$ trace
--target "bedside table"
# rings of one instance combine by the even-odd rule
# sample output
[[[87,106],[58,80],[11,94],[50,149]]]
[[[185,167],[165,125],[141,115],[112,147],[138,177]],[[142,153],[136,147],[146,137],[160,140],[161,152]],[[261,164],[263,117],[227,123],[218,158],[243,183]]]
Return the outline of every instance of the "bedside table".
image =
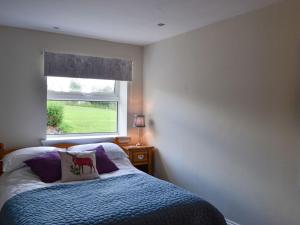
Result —
[[[153,175],[153,161],[154,147],[152,146],[121,146],[128,155],[131,162],[136,168],[141,170],[151,175]]]

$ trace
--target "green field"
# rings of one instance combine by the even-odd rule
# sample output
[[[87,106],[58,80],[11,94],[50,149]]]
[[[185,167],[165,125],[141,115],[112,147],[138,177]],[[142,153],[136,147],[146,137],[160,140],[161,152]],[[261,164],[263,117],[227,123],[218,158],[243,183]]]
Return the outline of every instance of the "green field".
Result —
[[[56,104],[63,105],[63,119],[61,125],[59,126],[60,130],[64,133],[93,133],[97,132],[102,133],[117,132],[117,111],[115,106],[115,109],[83,105],[85,106],[75,105],[71,105],[61,102],[55,101]],[[52,104],[54,101],[51,101]]]

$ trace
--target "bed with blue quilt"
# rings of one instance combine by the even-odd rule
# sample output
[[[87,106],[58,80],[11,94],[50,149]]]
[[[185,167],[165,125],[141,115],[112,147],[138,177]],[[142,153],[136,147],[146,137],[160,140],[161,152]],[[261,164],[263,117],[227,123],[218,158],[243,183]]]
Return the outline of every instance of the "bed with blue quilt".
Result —
[[[1,211],[0,216],[0,225],[38,225],[45,224],[54,225],[103,225],[158,225],[162,224],[169,225],[224,225],[226,224],[222,215],[217,209],[207,202],[197,196],[174,185],[169,183],[144,174],[130,174],[101,180],[99,179],[78,184],[72,184],[56,185],[24,192],[13,197],[6,202]]]
[[[109,176],[81,182],[65,183],[59,183],[46,185],[30,176],[30,169],[24,167],[13,172],[5,176],[0,178],[0,204],[0,225],[226,225],[223,215],[212,205],[198,196],[177,186],[144,173],[137,171],[130,163],[128,159],[123,159],[114,161],[120,169],[117,176]],[[28,188],[32,186],[36,188]]]

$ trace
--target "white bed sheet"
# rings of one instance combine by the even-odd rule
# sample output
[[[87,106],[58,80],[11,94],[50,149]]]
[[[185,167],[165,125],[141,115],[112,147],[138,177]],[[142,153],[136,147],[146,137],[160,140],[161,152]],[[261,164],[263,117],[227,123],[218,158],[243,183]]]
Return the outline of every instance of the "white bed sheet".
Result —
[[[9,173],[3,174],[0,178],[0,210],[6,201],[17,194],[34,189],[41,188],[61,184],[79,183],[88,181],[64,182],[59,181],[52,183],[44,183],[32,172],[30,168],[26,166]],[[118,176],[135,173],[144,173],[136,169],[131,163],[127,157],[122,159],[112,160],[118,167],[120,169],[114,172],[99,175],[100,179],[105,179]]]

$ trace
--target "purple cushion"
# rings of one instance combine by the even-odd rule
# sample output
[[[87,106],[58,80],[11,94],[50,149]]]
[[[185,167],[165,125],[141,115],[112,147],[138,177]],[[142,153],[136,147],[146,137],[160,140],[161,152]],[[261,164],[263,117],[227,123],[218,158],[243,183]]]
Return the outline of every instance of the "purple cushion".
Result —
[[[61,179],[61,161],[60,156],[58,152],[49,152],[47,153],[46,153],[28,160],[27,160],[23,162],[31,168],[31,169],[41,180],[42,181],[46,183],[51,183]]]
[[[101,145],[94,149],[88,150],[89,151],[95,150],[96,152],[96,166],[99,174],[108,173],[115,171],[119,169],[108,157],[102,145]]]

